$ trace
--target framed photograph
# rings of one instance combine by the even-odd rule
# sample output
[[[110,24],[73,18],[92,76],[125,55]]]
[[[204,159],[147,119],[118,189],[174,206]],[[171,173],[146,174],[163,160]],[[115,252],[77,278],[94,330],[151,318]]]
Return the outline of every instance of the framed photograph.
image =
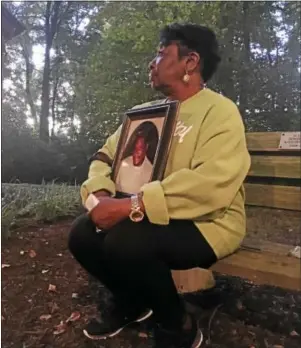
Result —
[[[133,109],[126,112],[112,168],[112,179],[115,183],[116,187],[117,196],[128,196],[139,192],[142,186],[147,183],[156,180],[162,180],[163,178],[173,135],[175,130],[179,105],[178,101],[174,101],[143,108]]]

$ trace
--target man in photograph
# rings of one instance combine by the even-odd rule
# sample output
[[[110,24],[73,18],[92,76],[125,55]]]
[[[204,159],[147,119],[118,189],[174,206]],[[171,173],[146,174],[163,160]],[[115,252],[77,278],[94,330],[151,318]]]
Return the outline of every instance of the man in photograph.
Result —
[[[157,129],[153,123],[149,121],[146,121],[139,125],[130,138],[122,159],[118,172],[116,180],[116,186],[118,190],[123,193],[133,194],[139,192],[141,187],[150,180],[153,167],[153,162],[158,142],[158,133]]]

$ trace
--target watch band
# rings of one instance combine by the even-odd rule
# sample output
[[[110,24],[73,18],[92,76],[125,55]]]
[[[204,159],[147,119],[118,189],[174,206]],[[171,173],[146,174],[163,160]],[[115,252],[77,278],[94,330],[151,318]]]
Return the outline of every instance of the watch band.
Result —
[[[130,199],[131,199],[131,211],[129,216],[132,221],[137,222],[141,221],[144,217],[144,213],[141,210],[139,203],[139,198],[137,194],[133,195],[132,195]]]

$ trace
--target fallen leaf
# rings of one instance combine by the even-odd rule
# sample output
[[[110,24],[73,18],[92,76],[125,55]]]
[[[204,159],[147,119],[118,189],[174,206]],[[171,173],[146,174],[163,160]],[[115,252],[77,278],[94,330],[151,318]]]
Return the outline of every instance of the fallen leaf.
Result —
[[[52,317],[51,314],[44,314],[46,315],[41,315],[39,319],[43,321],[47,321],[48,320]]]
[[[31,249],[31,251],[30,249],[28,253],[29,257],[34,258],[36,257],[36,252],[35,251]]]
[[[72,293],[72,298],[74,299],[78,298],[78,294],[76,293]]]
[[[79,312],[73,312],[70,316],[66,321],[66,323],[71,322],[73,322],[79,320],[81,316]]]
[[[290,332],[290,336],[295,337],[301,336],[299,334],[299,333],[294,330]]]
[[[2,269],[7,268],[11,267],[10,266],[9,264],[2,264],[1,268],[2,266]]]
[[[58,309],[59,311],[59,306],[54,302],[52,303],[50,303],[49,308],[50,309],[50,313],[53,313],[57,311]]]
[[[289,251],[289,255],[293,256],[297,258],[301,259],[301,247],[299,246],[294,247],[292,250]]]
[[[48,291],[51,292],[56,292],[57,290],[56,291],[56,286],[51,284],[49,284],[49,286]]]
[[[64,333],[66,331],[67,327],[66,322],[65,324],[62,320],[60,323],[60,324],[54,327],[55,329],[56,330],[52,333],[55,335],[58,335]]]
[[[24,255],[24,251],[22,249],[20,252],[20,255]]]
[[[138,336],[141,338],[148,338],[148,335],[147,334],[143,332],[139,332]]]
[[[41,273],[44,274],[50,271],[48,270],[42,270]]]
[[[56,255],[58,256],[62,256],[62,254],[60,253],[58,254]]]
[[[241,301],[239,299],[236,304],[236,306],[238,310],[242,310],[243,309],[243,305]]]

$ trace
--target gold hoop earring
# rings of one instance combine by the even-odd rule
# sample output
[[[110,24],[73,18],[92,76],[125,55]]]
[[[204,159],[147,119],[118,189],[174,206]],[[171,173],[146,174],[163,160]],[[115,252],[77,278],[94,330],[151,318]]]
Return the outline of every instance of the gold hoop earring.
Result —
[[[188,83],[190,79],[190,76],[186,73],[183,77],[183,82]]]

